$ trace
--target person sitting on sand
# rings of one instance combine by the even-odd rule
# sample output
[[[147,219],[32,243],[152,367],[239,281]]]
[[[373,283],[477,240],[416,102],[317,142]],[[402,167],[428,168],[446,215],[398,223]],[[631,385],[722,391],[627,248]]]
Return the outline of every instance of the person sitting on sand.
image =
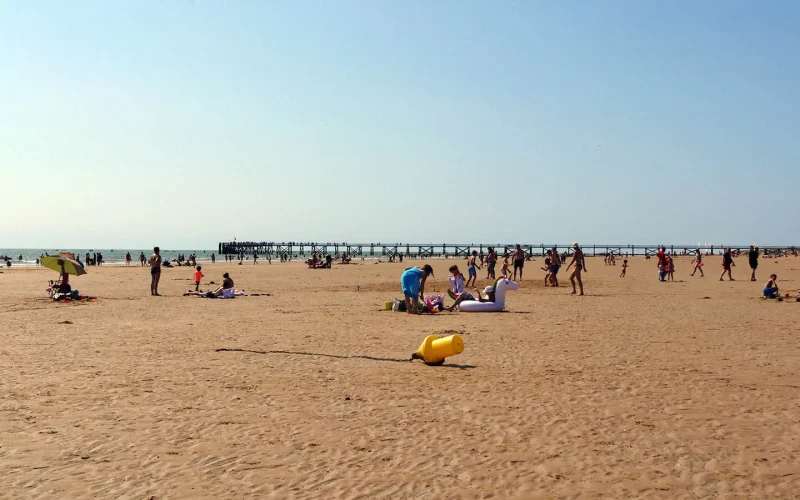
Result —
[[[453,264],[449,269],[452,274],[449,278],[452,288],[453,295],[455,295],[456,299],[453,305],[445,310],[452,312],[462,301],[473,301],[477,299],[470,293],[465,291],[465,283],[463,274],[459,270],[457,266]]]
[[[58,262],[61,268],[60,271],[60,282],[57,288],[57,292],[66,294],[71,293],[71,286],[69,283],[69,273],[65,269],[65,264],[63,260],[59,259]]]
[[[777,283],[777,274],[771,274],[769,281],[765,285],[763,292],[763,296],[770,299],[775,298],[779,298],[780,294],[779,289]]]
[[[230,278],[229,273],[223,273],[223,282],[221,286],[212,291],[203,292],[201,291],[190,291],[184,294],[184,296],[203,296],[209,298],[223,297],[226,298],[233,298],[236,292],[233,279]]]
[[[433,276],[433,267],[427,264],[421,268],[417,267],[412,267],[405,270],[401,276],[401,286],[405,299],[408,314],[418,314],[419,300],[424,298],[424,286],[428,276]]]
[[[475,291],[478,297],[477,300],[480,302],[491,302],[491,303],[495,302],[495,290],[493,286],[490,285],[485,287],[482,294],[476,287]],[[485,299],[484,297],[485,294]]]

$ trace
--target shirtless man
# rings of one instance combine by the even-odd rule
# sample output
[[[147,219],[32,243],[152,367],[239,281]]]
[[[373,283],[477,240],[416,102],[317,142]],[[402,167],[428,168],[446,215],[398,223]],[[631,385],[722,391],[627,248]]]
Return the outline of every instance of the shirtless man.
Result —
[[[580,295],[583,296],[584,292],[581,276],[581,272],[588,272],[585,267],[585,260],[584,255],[577,242],[572,244],[574,251],[573,258],[567,268],[568,271],[572,265],[575,264],[575,269],[570,276],[570,280],[572,285],[573,290],[570,294],[576,294],[575,280],[577,280],[580,290]]]
[[[162,259],[160,255],[160,251],[159,247],[154,247],[154,252],[151,256],[149,261],[151,269],[151,296],[159,296],[158,290],[158,286],[160,278]]]
[[[551,270],[550,279],[552,286],[559,287],[557,276],[559,270],[562,262],[556,247],[552,248],[551,261]]]
[[[489,247],[488,251],[487,262],[487,279],[496,279],[495,272],[495,268],[497,260],[497,254],[493,247]]]
[[[517,272],[519,269],[519,279],[521,282],[525,258],[525,252],[521,248],[520,244],[517,244],[512,256],[513,260],[514,275],[513,280],[517,282]]]

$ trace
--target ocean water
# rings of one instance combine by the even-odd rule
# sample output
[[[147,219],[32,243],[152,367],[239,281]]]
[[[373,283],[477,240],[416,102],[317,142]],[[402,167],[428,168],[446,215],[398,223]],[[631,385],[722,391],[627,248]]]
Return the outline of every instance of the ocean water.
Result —
[[[61,249],[50,248],[46,249],[38,249],[0,248],[0,257],[5,256],[10,258],[13,266],[34,266],[37,258],[43,255],[55,255],[62,251],[75,253],[84,263],[86,253],[92,254],[99,253],[103,254],[104,265],[124,265],[126,252],[130,252],[133,261],[132,264],[139,265],[139,256],[142,251],[148,260],[152,252],[152,248],[148,249]],[[215,250],[183,250],[161,249],[161,258],[172,260],[177,258],[180,253],[187,257],[195,252],[198,262],[205,261],[210,262],[212,253],[215,253],[217,258],[224,261],[224,256],[220,256]]]

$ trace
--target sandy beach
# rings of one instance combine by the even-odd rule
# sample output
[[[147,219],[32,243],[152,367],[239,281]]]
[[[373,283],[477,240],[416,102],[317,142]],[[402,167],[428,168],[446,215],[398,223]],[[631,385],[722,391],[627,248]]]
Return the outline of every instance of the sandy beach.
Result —
[[[269,295],[215,301],[181,296],[193,285],[191,268],[164,269],[160,297],[149,297],[149,270],[138,266],[97,268],[71,282],[82,293],[98,296],[97,302],[64,304],[40,301],[53,270],[5,268],[0,276],[0,417],[0,498],[478,498],[647,497],[668,498],[797,498],[800,493],[800,342],[798,338],[800,259],[762,259],[757,282],[750,282],[746,258],[738,258],[733,282],[718,282],[720,257],[706,258],[706,278],[689,277],[691,257],[677,258],[676,283],[658,283],[654,260],[635,257],[624,280],[619,278],[620,266],[606,267],[600,258],[587,259],[586,297],[570,297],[566,273],[558,290],[542,286],[541,259],[527,263],[519,291],[509,292],[506,314],[444,313],[416,317],[384,310],[384,303],[400,296],[399,275],[408,264],[362,263],[312,271],[299,264],[204,265],[203,289],[229,271],[240,289]],[[426,335],[460,333],[466,349],[439,368],[407,360]],[[761,300],[761,287],[773,271],[792,299],[782,302]],[[427,286],[430,293],[446,291],[446,274],[454,260],[431,260],[437,277]]]

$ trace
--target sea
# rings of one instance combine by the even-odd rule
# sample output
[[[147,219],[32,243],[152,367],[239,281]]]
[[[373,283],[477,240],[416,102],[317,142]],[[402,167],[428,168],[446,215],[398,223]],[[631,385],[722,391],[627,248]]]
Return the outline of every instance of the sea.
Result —
[[[152,248],[146,249],[106,249],[48,248],[27,249],[13,248],[0,248],[0,258],[5,257],[9,258],[14,266],[35,266],[38,258],[43,255],[55,255],[61,252],[70,252],[80,257],[81,261],[85,262],[86,253],[92,254],[102,253],[104,265],[125,265],[125,255],[129,252],[134,264],[139,265],[139,257],[142,252],[148,260],[153,252]],[[181,254],[187,257],[195,252],[198,262],[210,262],[212,254],[224,261],[224,256],[220,256],[216,250],[201,250],[161,249],[160,252],[163,259],[175,260]]]

